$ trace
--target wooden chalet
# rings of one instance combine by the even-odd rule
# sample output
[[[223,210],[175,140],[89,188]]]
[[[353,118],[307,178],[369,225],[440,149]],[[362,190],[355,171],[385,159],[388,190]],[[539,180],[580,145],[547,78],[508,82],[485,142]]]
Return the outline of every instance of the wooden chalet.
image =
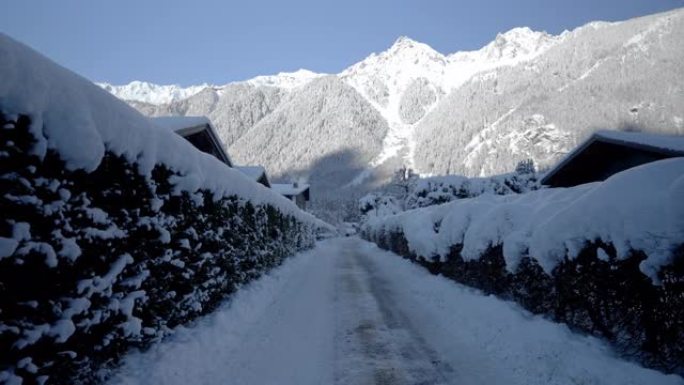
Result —
[[[294,183],[290,184],[272,184],[271,188],[282,195],[291,200],[299,207],[305,211],[307,203],[310,199],[310,184]]]
[[[166,128],[175,132],[186,139],[201,151],[212,155],[230,167],[233,167],[232,162],[209,119],[202,116],[167,116],[163,117],[155,117],[150,119],[157,125]]]
[[[265,186],[266,187],[271,188],[271,184],[269,180],[264,167],[260,166],[235,166],[235,170],[236,169],[252,179],[253,180]]]
[[[632,132],[606,131],[597,132],[571,152],[553,168],[547,172],[541,180],[541,184],[551,187],[567,187],[604,180],[614,174],[639,165],[663,159],[674,157],[684,157],[684,136]]]

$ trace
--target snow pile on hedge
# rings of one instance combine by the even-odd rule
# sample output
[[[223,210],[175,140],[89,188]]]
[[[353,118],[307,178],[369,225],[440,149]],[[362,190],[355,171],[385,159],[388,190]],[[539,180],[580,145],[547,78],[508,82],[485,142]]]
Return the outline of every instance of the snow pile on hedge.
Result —
[[[630,250],[642,251],[649,257],[640,264],[641,271],[656,282],[659,267],[668,263],[674,247],[684,241],[684,158],[674,158],[648,164],[619,173],[603,182],[568,188],[538,190],[524,194],[499,196],[485,194],[476,198],[459,200],[447,204],[409,211],[391,217],[371,219],[365,226],[366,232],[402,232],[407,241],[409,249],[417,255],[445,257],[452,246],[463,245],[461,254],[465,260],[477,259],[490,247],[502,244],[507,270],[514,271],[522,257],[529,256],[535,259],[547,274],[565,258],[574,258],[588,242],[598,240],[615,245],[618,258],[624,258]]]
[[[165,129],[158,127],[131,107],[86,79],[56,64],[49,59],[0,32],[0,104],[6,114],[29,114],[31,121],[31,131],[38,141],[33,150],[39,157],[44,157],[48,148],[57,151],[65,161],[68,169],[96,170],[107,150],[137,164],[141,174],[149,175],[156,164],[162,164],[182,176],[175,178],[174,183],[179,191],[193,192],[201,188],[211,191],[218,197],[236,195],[249,199],[254,204],[271,204],[286,214],[292,215],[303,221],[323,223],[298,209],[292,202],[266,188],[251,181],[239,171],[227,167],[212,156],[196,150],[189,142]]]
[[[454,175],[427,177],[420,177],[411,170],[401,169],[396,172],[391,183],[379,191],[372,192],[359,199],[358,206],[361,217],[361,222],[366,222],[371,218],[395,215],[403,211],[437,205],[456,200],[475,197],[485,194],[504,195],[526,193],[540,188],[533,163],[529,162],[520,162],[514,173],[476,178]]]
[[[253,280],[298,251],[313,246],[315,231],[327,226],[286,199],[194,147],[175,133],[153,125],[149,120],[94,85],[0,33],[0,214],[0,375],[0,383],[92,383],[105,377],[108,369],[131,348],[145,348],[172,333],[174,328],[212,311],[242,285]]]
[[[393,196],[380,193],[369,193],[361,198],[358,203],[360,212],[364,220],[375,217],[384,217],[397,214],[403,211],[400,204]]]

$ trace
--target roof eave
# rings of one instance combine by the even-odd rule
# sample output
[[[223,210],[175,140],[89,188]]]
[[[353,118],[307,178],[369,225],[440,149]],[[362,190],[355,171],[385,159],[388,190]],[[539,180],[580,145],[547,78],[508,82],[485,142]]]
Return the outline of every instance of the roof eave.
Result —
[[[681,151],[664,147],[656,146],[645,143],[640,143],[631,141],[621,140],[613,138],[601,136],[602,135],[598,134],[598,140],[609,143],[648,151],[663,153],[670,155],[677,156],[684,156],[684,151]]]
[[[591,137],[586,140],[579,146],[574,149],[565,155],[565,157],[555,166],[550,170],[546,172],[544,176],[540,180],[540,185],[546,185],[551,178],[555,175],[589,146],[595,142],[598,137],[595,132]]]
[[[545,174],[540,180],[540,184],[547,185],[550,179],[554,176],[588,147],[597,141],[627,147],[666,154],[676,156],[684,156],[684,152],[676,150],[631,141],[615,139],[610,137],[602,136],[600,132],[596,132],[584,142],[566,155],[563,160]]]
[[[222,159],[228,166],[232,168],[233,166],[232,160],[227,152],[224,148],[212,124],[211,123],[207,123],[203,126],[207,127],[210,136],[214,144],[221,154],[223,159]]]

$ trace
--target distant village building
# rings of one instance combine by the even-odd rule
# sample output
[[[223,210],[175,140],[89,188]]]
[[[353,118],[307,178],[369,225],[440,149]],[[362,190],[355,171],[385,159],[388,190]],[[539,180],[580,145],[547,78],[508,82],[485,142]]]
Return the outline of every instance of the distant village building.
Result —
[[[271,188],[271,185],[267,175],[264,167],[260,166],[235,166],[235,168],[255,181],[265,186],[266,187]]]
[[[674,157],[684,157],[684,136],[650,134],[646,133],[611,131],[598,131],[587,140],[571,152],[557,165],[546,173],[541,180],[541,184],[553,187],[567,187],[604,180],[614,174],[639,165],[663,159]]]
[[[234,166],[229,156],[219,138],[209,119],[202,116],[168,116],[150,118],[156,125],[173,131],[183,137],[195,146],[199,150],[214,156],[228,166],[241,172],[256,182],[274,190],[276,192],[291,200],[299,207],[304,210],[310,198],[310,185],[297,183],[287,184],[271,184],[269,180],[264,167],[260,166]]]
[[[166,116],[164,117],[155,117],[150,119],[157,125],[166,128],[175,132],[183,137],[201,151],[212,155],[230,167],[234,167],[228,153],[227,153],[209,119],[202,116]]]
[[[299,207],[303,210],[307,209],[306,208],[306,204],[310,199],[310,184],[293,183],[291,184],[272,184],[271,188],[282,195],[291,200]]]

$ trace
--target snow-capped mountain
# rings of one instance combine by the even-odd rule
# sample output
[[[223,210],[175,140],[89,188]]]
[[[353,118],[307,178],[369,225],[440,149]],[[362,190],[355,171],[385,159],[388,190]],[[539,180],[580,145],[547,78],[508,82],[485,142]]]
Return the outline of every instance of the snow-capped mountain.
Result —
[[[121,99],[128,101],[134,101],[155,104],[163,104],[170,103],[182,100],[194,95],[206,88],[212,86],[205,84],[183,88],[177,85],[158,85],[141,81],[134,81],[126,85],[113,85],[106,83],[96,83],[100,86]]]
[[[516,28],[503,34],[499,34],[494,41],[477,51],[464,51],[445,56],[425,44],[414,41],[407,37],[401,37],[386,51],[379,54],[372,54],[367,58],[343,71],[339,76],[352,86],[382,113],[390,128],[384,142],[383,150],[370,165],[376,166],[406,150],[403,157],[408,165],[415,167],[414,159],[415,145],[414,133],[416,124],[445,96],[471,78],[475,74],[482,71],[508,65],[513,65],[534,58],[563,39],[525,28]]]
[[[227,86],[220,86],[204,84],[186,87],[182,87],[178,85],[159,85],[142,81],[133,81],[125,85],[113,85],[105,82],[95,83],[119,98],[128,101],[132,101],[157,105],[167,104],[180,101],[193,96],[206,89],[211,89],[220,93]],[[276,75],[260,76],[250,79],[244,82],[256,87],[265,86],[286,89],[292,89],[304,85],[312,80],[325,75],[302,69],[292,72],[282,72]]]
[[[276,75],[264,76],[258,76],[246,81],[247,83],[256,87],[265,86],[287,89],[293,89],[302,86],[315,79],[327,75],[317,73],[304,69],[300,69],[294,72],[282,72]]]
[[[472,52],[461,52],[450,55],[450,59],[457,61],[465,60],[476,61],[502,62],[509,65],[513,65],[526,60],[532,59],[563,40],[565,36],[565,33],[558,36],[549,35],[548,33],[534,31],[527,27],[517,27],[505,33],[498,34],[494,40],[480,50]]]
[[[461,173],[483,176],[508,170],[512,161],[528,157],[544,168],[552,165],[565,153],[597,129],[633,129],[657,132],[684,134],[684,70],[679,63],[684,59],[684,10],[644,17],[620,23],[594,23],[560,35],[560,41],[533,60],[480,72],[449,94],[416,128],[416,148],[415,161],[418,169],[434,173]]]
[[[220,135],[238,162],[262,163],[275,179],[292,176],[322,178],[325,186],[371,185],[382,181],[393,168],[406,164],[425,174],[459,173],[471,176],[511,171],[519,159],[533,158],[541,167],[550,165],[596,128],[648,130],[684,134],[684,50],[684,9],[614,23],[594,22],[556,36],[522,27],[498,34],[493,41],[478,50],[443,54],[422,43],[401,36],[387,51],[375,53],[333,76],[302,70],[218,86],[202,85],[185,89],[172,86],[156,86],[139,82],[124,86],[101,85],[148,115],[207,115],[214,121]],[[354,173],[338,171],[340,164],[346,164]]]

